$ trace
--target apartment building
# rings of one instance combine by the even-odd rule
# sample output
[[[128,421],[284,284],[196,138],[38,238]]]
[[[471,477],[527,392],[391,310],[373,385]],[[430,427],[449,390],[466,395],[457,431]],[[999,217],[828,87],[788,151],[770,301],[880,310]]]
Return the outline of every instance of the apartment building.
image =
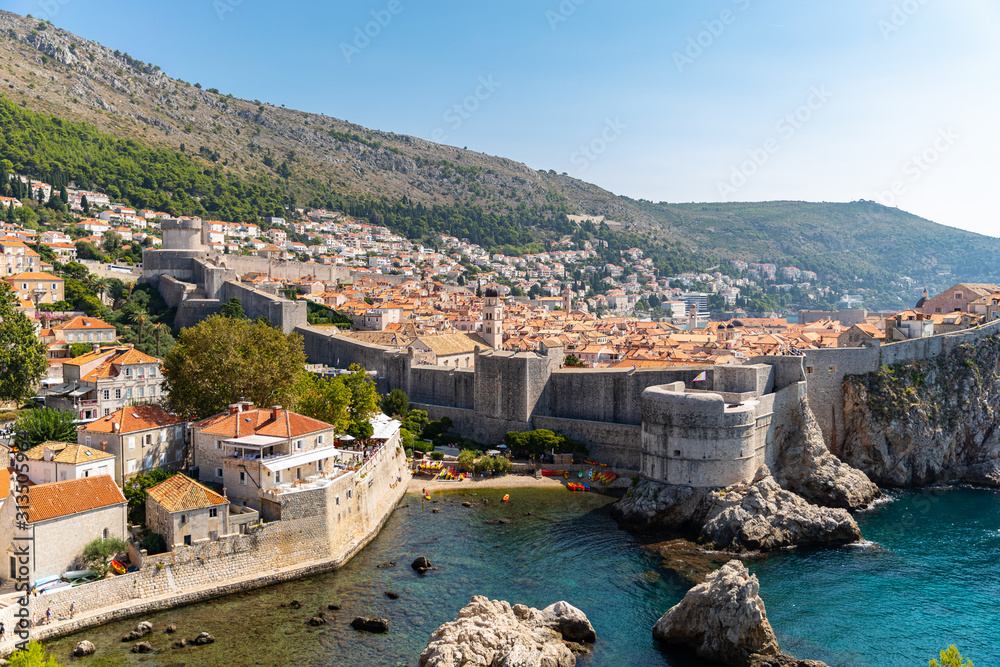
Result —
[[[115,458],[113,476],[119,487],[135,475],[157,468],[182,469],[186,463],[187,422],[155,405],[132,405],[115,411],[104,417],[80,427],[77,433],[78,444],[113,454]]]

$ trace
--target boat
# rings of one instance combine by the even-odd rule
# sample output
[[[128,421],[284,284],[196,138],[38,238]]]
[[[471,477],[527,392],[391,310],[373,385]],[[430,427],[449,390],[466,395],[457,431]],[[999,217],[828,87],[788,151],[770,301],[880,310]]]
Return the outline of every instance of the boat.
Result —
[[[570,482],[567,486],[570,491],[578,492],[585,492],[590,491],[590,487],[585,484],[579,483]]]
[[[566,471],[560,470],[542,470],[541,473],[544,476],[557,477],[566,475]]]
[[[46,584],[57,581],[61,579],[61,575],[49,575],[38,579],[33,582],[31,588],[36,589]]]
[[[61,576],[62,580],[71,581],[77,579],[88,577],[97,573],[91,569],[86,569],[84,570],[77,570],[64,572]]]
[[[424,499],[430,501],[431,499],[431,498],[430,494],[426,494],[425,492]]]
[[[508,502],[510,497],[509,494],[505,494],[503,498],[502,497],[502,502],[506,503],[507,502]]]
[[[102,578],[96,573],[93,575],[76,579],[71,582],[71,586],[74,587],[100,580]]]
[[[49,593],[71,587],[73,585],[69,582],[63,581],[59,581],[54,583],[47,584],[41,589],[37,590],[37,594],[40,595],[48,594]]]
[[[123,574],[127,571],[127,567],[122,563],[117,560],[111,560],[111,568],[118,574]]]

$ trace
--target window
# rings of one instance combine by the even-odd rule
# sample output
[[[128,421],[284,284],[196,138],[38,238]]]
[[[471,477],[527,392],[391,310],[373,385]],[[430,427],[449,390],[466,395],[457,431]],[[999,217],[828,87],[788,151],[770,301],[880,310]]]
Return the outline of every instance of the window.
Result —
[[[164,465],[166,461],[166,453],[162,451],[159,455],[159,465]]]
[[[324,472],[325,464],[326,463],[322,460],[321,460],[317,462],[317,471],[320,472]]]
[[[150,389],[150,397],[155,397],[156,393],[156,388],[155,386],[151,386]]]
[[[210,508],[209,511],[209,517],[212,518],[216,518],[217,516],[217,512],[218,512],[217,508]]]
[[[321,445],[324,444],[325,436],[321,434],[317,436],[317,445]]]
[[[115,399],[121,399],[121,389],[115,389]]]
[[[221,468],[216,468],[215,470],[215,474],[216,478],[222,478],[223,476],[223,469]]]
[[[87,335],[87,341],[89,342],[93,340],[92,336],[94,335],[90,332],[89,332],[85,335]]]
[[[27,290],[28,288],[28,284],[26,283],[22,283],[22,289]]]
[[[183,452],[180,448],[175,451],[175,461],[178,462],[182,460]]]
[[[133,391],[131,387],[130,387],[126,389],[126,397],[127,399],[131,399],[133,395]]]
[[[836,372],[836,366],[829,366],[828,369],[828,373],[832,373],[831,374]]]
[[[134,460],[129,460],[127,464],[127,473],[131,473],[135,472],[136,468],[136,461]]]
[[[154,434],[148,433],[144,436],[144,445],[147,446],[153,444],[153,435]]]
[[[335,497],[335,499],[336,505],[339,506],[340,504],[340,499],[339,495]]]
[[[149,454],[144,457],[143,462],[143,469],[149,469],[153,467],[153,455]]]
[[[239,481],[240,485],[246,485],[246,473],[241,471],[239,475]]]
[[[143,398],[144,396],[144,388],[142,387],[138,387],[137,390],[137,397],[139,398]]]
[[[127,367],[125,372],[126,378],[131,378],[132,376],[132,369]]]
[[[185,546],[191,546],[192,544],[192,536],[189,534],[184,536],[183,541]]]
[[[104,408],[104,416],[106,416],[110,414],[110,409],[108,408]]]
[[[180,524],[183,525],[186,523],[186,515],[182,514],[180,517]]]
[[[954,294],[954,298],[957,299],[962,299],[963,297],[963,293],[961,292],[955,292]]]
[[[135,449],[135,440],[134,436],[129,436],[127,439],[128,449],[132,450]]]
[[[814,367],[812,366],[808,366],[806,367],[806,371],[808,374],[812,374],[814,371]]]
[[[300,439],[296,440],[294,446],[296,451],[297,450],[302,450],[304,441]]]
[[[109,400],[110,398],[110,391],[108,390],[103,390],[103,400]]]
[[[86,434],[85,439],[85,446],[91,447],[91,436]]]
[[[57,290],[57,285],[56,283],[52,283],[51,285],[51,289],[54,291]]]
[[[221,441],[217,440],[215,443],[216,447],[216,449],[222,449],[222,445]]]
[[[109,530],[108,528],[104,528],[102,535],[103,539],[106,540],[109,538],[110,534],[109,535]]]
[[[275,474],[275,482],[276,484],[281,482],[281,471],[276,471]]]

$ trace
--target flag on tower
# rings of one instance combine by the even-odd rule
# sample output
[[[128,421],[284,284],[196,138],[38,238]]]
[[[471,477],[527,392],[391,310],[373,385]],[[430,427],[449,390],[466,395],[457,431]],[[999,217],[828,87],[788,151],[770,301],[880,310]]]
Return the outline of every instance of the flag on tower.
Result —
[[[706,381],[707,379],[707,371],[703,371],[696,377],[695,377],[693,381],[696,382]]]

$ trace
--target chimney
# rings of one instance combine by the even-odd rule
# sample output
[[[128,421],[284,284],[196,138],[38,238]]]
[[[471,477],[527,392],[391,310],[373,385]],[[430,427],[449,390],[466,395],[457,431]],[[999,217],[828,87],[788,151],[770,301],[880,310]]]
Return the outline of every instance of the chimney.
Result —
[[[237,403],[233,404],[228,404],[228,412],[230,415],[235,414],[241,411],[241,404]]]
[[[103,441],[100,443],[101,451],[106,453],[107,449],[107,441]]]
[[[282,413],[282,405],[271,406],[273,413],[273,419],[278,420]]]

